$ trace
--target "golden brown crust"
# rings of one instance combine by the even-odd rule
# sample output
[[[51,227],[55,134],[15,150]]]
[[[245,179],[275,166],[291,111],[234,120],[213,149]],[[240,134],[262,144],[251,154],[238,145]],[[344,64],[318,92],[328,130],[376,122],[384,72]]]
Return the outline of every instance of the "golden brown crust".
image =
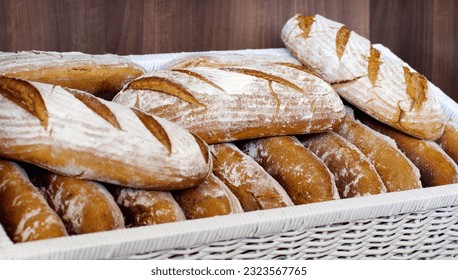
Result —
[[[245,211],[251,211],[284,207],[293,205],[293,203],[281,185],[272,178],[258,163],[238,149],[234,144],[219,144],[211,146],[211,150],[214,158],[214,167],[213,171],[216,176],[223,181],[236,196]]]
[[[68,235],[64,225],[59,217],[49,206],[44,198],[31,182],[23,169],[14,163],[3,160],[0,160],[0,222],[13,242],[21,242],[59,237]]]
[[[327,201],[339,198],[333,176],[323,162],[315,155],[301,144],[296,138],[285,136],[283,137],[276,137],[264,138],[252,140],[242,145],[242,150],[253,158],[275,179],[281,184],[295,204],[305,204],[314,202]]]
[[[381,133],[386,135],[394,140],[399,148],[418,168],[420,170],[421,180],[423,187],[429,187],[449,184],[458,183],[458,165],[441,149],[439,145],[432,141],[424,140],[419,139],[400,132],[390,127],[378,122],[373,119],[358,113],[357,118],[373,129]]]
[[[185,216],[178,204],[169,192],[142,190],[118,187],[113,190],[113,195],[121,210],[124,216],[126,227],[134,227],[166,223],[185,220]]]
[[[340,135],[344,137],[358,148],[369,160],[374,166],[385,185],[388,192],[398,191],[421,188],[420,174],[418,169],[397,147],[395,142],[388,137],[379,133],[358,121],[354,119],[353,113],[347,112],[346,118],[343,124],[337,131]]]
[[[173,195],[183,211],[187,219],[196,219],[238,213],[244,212],[238,200],[226,185],[214,175],[212,173],[205,182],[195,187],[184,190],[174,192]]]
[[[436,141],[447,154],[458,164],[458,126],[452,122],[448,122],[445,127],[444,132],[440,138]]]
[[[327,132],[325,133],[301,136],[299,139],[304,145],[319,157],[320,157],[333,174],[339,194],[340,198],[346,198],[384,193],[386,192],[385,186],[375,168],[358,148],[341,136],[334,132]]]

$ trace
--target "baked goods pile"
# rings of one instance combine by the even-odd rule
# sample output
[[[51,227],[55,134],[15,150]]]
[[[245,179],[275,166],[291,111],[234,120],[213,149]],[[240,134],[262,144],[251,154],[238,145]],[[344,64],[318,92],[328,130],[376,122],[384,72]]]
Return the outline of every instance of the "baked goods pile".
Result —
[[[435,94],[439,89],[393,54],[373,46],[368,40],[349,30],[343,25],[320,16],[296,15],[287,22],[282,31],[282,40],[293,56],[289,57],[250,55],[211,55],[187,56],[171,62],[164,69],[148,73],[122,57],[114,55],[90,55],[79,53],[34,52],[0,53],[0,198],[0,223],[14,242],[19,242],[194,219],[303,204],[458,183],[457,149],[458,127],[443,116]]]

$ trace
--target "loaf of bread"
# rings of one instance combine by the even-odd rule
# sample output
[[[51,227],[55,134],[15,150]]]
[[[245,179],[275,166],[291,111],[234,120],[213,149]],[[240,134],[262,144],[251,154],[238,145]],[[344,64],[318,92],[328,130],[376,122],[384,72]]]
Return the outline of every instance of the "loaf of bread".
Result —
[[[134,227],[174,222],[185,220],[186,218],[182,210],[177,203],[170,192],[160,191],[143,190],[128,188],[117,187],[113,189],[113,195],[121,210],[124,216],[126,227]]]
[[[227,186],[222,182],[215,175],[211,174],[206,181],[195,187],[173,192],[173,195],[183,211],[187,219],[195,219],[239,213],[243,212],[242,207],[237,199]]]
[[[59,174],[84,179],[106,182],[124,186],[165,190],[186,188],[201,183],[211,171],[211,160],[207,145],[200,139],[173,123],[127,107],[100,99],[83,92],[66,88],[12,78],[0,77],[0,156],[34,164]]]
[[[217,68],[201,67],[182,69],[162,70],[145,75],[131,82],[115,97],[114,101],[164,118],[179,124],[196,134],[209,144],[269,136],[298,134],[324,131],[339,126],[345,114],[343,104],[330,85],[314,75],[292,65],[264,64],[259,65]]]
[[[284,207],[294,205],[286,192],[280,184],[274,179],[253,159],[238,149],[234,144],[228,143],[216,144],[211,146],[211,152],[213,156],[214,174],[223,181],[236,196],[245,211],[251,211]]]
[[[96,55],[91,55],[78,52],[55,52],[33,51],[22,51],[20,52],[0,52],[0,75],[56,85],[82,90],[93,94],[104,99],[111,100],[117,92],[119,92],[126,83],[143,74],[144,70],[140,67],[117,55],[112,54]]]
[[[257,64],[262,64],[269,63],[289,65],[291,67],[299,67],[302,65],[298,60],[291,56],[289,57],[274,55],[247,54],[225,53],[224,54],[218,53],[211,53],[209,54],[199,54],[187,55],[174,59],[167,63],[164,69],[179,69],[201,67],[209,67],[218,68],[234,66],[249,66]]]
[[[356,114],[357,119],[359,119],[365,124],[381,133],[386,135],[394,140],[401,151],[417,166],[420,171],[421,177],[421,182],[423,187],[428,187],[458,183],[458,166],[441,148],[437,143],[427,140],[423,140],[407,135],[381,123],[361,113]]]
[[[353,110],[347,106],[347,114],[344,123],[335,131],[349,141],[361,151],[374,166],[381,178],[388,192],[416,189],[421,188],[420,173],[418,169],[398,148],[395,142],[390,138],[370,128],[354,118]]]
[[[358,148],[352,144],[347,140],[335,132],[324,133],[300,136],[299,141],[320,158],[326,165],[332,173],[333,173],[340,198],[346,198],[364,196],[383,193],[386,193],[386,188],[375,168]]]
[[[0,160],[0,222],[13,242],[21,242],[59,237],[68,235],[63,223],[57,214],[50,208],[45,199],[34,185],[30,181],[24,170],[18,164],[4,160]]]
[[[275,179],[281,184],[295,205],[339,199],[339,194],[336,187],[334,177],[322,160],[302,145],[295,137],[287,136],[255,139],[248,141],[241,145],[241,150],[253,158]]]
[[[80,234],[112,230],[124,228],[124,219],[120,210],[113,197],[103,185],[91,181],[78,179],[40,170],[32,175],[30,172],[31,179],[39,189],[51,207],[60,217],[64,223],[69,234]]]
[[[282,30],[281,37],[287,48],[306,66],[315,71],[331,84],[340,96],[369,115],[384,123],[408,134],[423,139],[435,140],[442,134],[444,127],[444,118],[434,92],[441,91],[424,77],[392,54],[387,54],[371,45],[370,41],[347,29],[344,25],[325,18],[319,15],[311,16],[296,15],[286,22]]]
[[[456,163],[458,163],[458,126],[455,122],[449,121],[445,126],[444,132],[441,137],[437,140],[437,142],[441,147],[455,162]]]

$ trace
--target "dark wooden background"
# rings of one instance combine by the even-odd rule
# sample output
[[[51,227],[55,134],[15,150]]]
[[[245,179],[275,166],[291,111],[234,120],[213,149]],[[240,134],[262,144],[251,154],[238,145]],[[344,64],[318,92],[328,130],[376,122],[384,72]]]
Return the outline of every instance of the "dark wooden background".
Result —
[[[283,47],[280,37],[280,32],[283,25],[295,13],[312,14],[318,13],[337,21],[343,22],[351,29],[375,42],[383,43],[442,89],[458,102],[458,87],[454,86],[458,71],[458,5],[456,0],[38,0],[0,0],[0,51],[35,50],[78,51],[92,53],[136,54],[212,50]]]

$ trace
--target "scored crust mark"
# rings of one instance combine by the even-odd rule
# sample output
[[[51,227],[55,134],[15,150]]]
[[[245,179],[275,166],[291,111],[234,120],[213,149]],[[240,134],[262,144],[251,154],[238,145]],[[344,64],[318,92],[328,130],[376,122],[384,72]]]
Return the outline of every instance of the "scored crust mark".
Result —
[[[41,125],[47,130],[48,124],[48,113],[43,99],[40,93],[33,85],[26,81],[18,79],[5,77],[1,76],[0,79],[0,94],[20,107],[39,120]]]
[[[155,91],[174,96],[180,99],[193,105],[206,108],[206,106],[195,99],[193,95],[181,85],[167,79],[160,77],[145,77],[136,80],[130,83],[127,89],[144,90],[148,90]]]
[[[275,64],[284,66],[296,69],[302,71],[306,72],[307,73],[315,76],[319,78],[321,78],[319,75],[309,68],[304,66],[305,65],[300,65],[292,63],[284,62],[279,62],[275,63]]]
[[[405,80],[406,84],[406,92],[412,101],[412,109],[418,109],[426,99],[427,83],[426,78],[422,75],[416,72],[411,72],[408,67],[403,67]]]
[[[280,100],[277,93],[274,90],[272,86],[272,82],[271,80],[268,84],[269,86],[270,92],[271,90],[271,95],[274,97],[276,104],[275,114],[274,117],[278,116],[280,108],[281,101]]]
[[[345,27],[347,26],[342,26],[338,31],[336,37],[336,53],[339,60],[341,60],[341,56],[342,57],[346,47],[348,41],[350,36],[350,32],[352,32]]]
[[[222,88],[213,82],[209,80],[203,76],[195,72],[185,69],[172,69],[171,71],[179,72],[196,78],[218,89],[223,92],[225,92]]]
[[[218,68],[221,70],[239,73],[264,79],[268,81],[273,81],[296,90],[302,93],[304,92],[301,88],[287,80],[277,76],[273,75],[260,71],[251,69],[237,68],[232,68],[226,67],[224,68]]]
[[[213,153],[210,153],[207,144],[198,136],[193,133],[190,134],[194,137],[194,138],[199,146],[200,149],[204,158],[205,162],[208,164],[210,160],[210,156],[214,156]]]
[[[368,77],[372,85],[372,87],[375,87],[375,85],[379,70],[381,62],[380,61],[380,52],[371,45],[370,51],[370,55],[368,63]]]
[[[347,85],[355,82],[364,77],[366,76],[359,76],[357,77],[356,77],[352,79],[338,81],[331,83],[332,86],[336,88],[338,88],[342,85]]]
[[[148,114],[142,112],[138,110],[132,108],[132,110],[143,124],[153,135],[160,142],[165,146],[168,151],[170,156],[172,151],[172,147],[171,142],[167,133],[165,130],[157,120],[152,116]]]
[[[89,94],[87,94],[71,89],[67,88],[67,91],[89,108],[91,110],[102,118],[113,126],[119,130],[122,130],[120,125],[115,116],[108,107],[95,97]]]
[[[311,27],[314,21],[314,16],[300,16],[300,15],[296,17],[297,22],[298,20],[298,25],[301,30],[304,31],[299,35],[307,39],[311,30]]]

